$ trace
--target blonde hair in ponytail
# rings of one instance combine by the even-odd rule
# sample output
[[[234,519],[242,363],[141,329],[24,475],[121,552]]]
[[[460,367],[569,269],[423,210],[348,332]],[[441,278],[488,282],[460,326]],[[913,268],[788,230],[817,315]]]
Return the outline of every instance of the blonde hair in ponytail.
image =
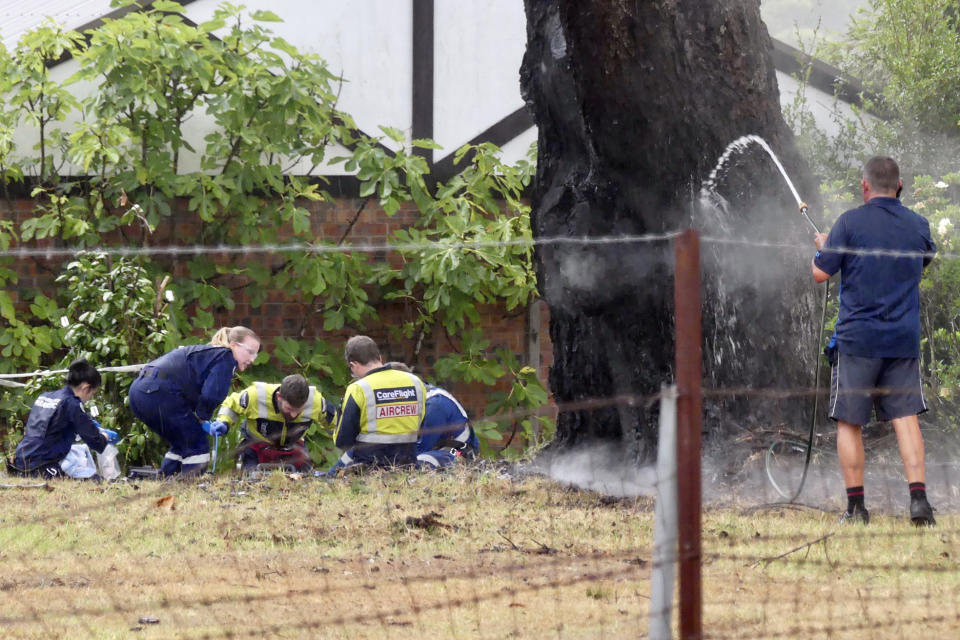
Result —
[[[260,342],[259,338],[253,330],[243,326],[237,326],[233,327],[224,327],[218,330],[211,339],[209,344],[215,346],[220,346],[229,348],[232,343],[240,343],[246,338],[251,337]]]

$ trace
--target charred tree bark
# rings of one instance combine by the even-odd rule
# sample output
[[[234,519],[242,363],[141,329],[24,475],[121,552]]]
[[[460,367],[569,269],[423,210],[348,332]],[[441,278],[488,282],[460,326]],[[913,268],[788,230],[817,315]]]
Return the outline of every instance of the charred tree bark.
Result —
[[[817,197],[793,147],[792,135],[782,118],[769,36],[759,17],[759,0],[635,0],[525,0],[529,40],[521,71],[521,90],[539,128],[539,156],[531,222],[537,239],[580,237],[615,241],[581,244],[549,242],[539,245],[536,256],[541,293],[550,307],[554,360],[549,384],[561,409],[556,448],[592,439],[620,442],[639,459],[651,459],[655,452],[657,414],[643,402],[673,378],[672,249],[671,241],[617,242],[625,236],[665,233],[694,226],[702,230],[704,284],[705,430],[721,439],[754,424],[805,429],[812,403],[809,396],[784,399],[771,393],[711,394],[710,388],[798,389],[811,387],[816,349],[815,290],[810,279],[811,237],[783,178],[761,148],[734,156],[714,187],[728,204],[725,211],[707,211],[700,203],[700,191],[728,144],[747,133],[762,136],[778,154],[806,198]],[[810,251],[764,248],[771,242],[810,245]]]

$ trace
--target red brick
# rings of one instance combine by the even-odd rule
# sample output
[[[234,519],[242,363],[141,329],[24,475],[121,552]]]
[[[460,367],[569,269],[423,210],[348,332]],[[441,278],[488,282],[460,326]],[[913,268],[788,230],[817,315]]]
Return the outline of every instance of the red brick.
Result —
[[[267,349],[280,337],[324,340],[335,345],[342,344],[355,330],[350,329],[334,332],[323,331],[323,315],[314,312],[314,306],[278,290],[267,292],[266,301],[257,309],[250,305],[246,290],[247,279],[243,277],[220,277],[217,281],[220,286],[231,287],[236,306],[231,312],[217,311],[214,318],[220,327],[246,323],[263,338]],[[376,200],[370,200],[357,216],[364,199],[341,199],[322,203],[307,201],[298,204],[311,212],[311,230],[318,241],[335,242],[350,228],[347,244],[386,245],[388,237],[396,230],[408,227],[417,221],[418,211],[413,203],[405,203],[394,216],[388,218]],[[528,355],[528,319],[525,310],[506,310],[480,304],[477,309],[486,338],[491,341],[491,350],[499,346],[513,352],[522,365],[536,359]],[[418,317],[411,303],[399,301],[377,305],[378,319],[368,322],[367,333],[377,341],[387,359],[408,360],[414,352],[415,340],[400,337],[401,325]],[[122,237],[145,240],[140,245],[161,247],[170,243],[191,245],[202,241],[202,225],[194,215],[181,209],[162,221],[154,233],[146,236],[140,224],[132,225],[105,239],[119,243]],[[37,289],[52,297],[58,285],[54,281],[64,262],[63,258],[41,259],[17,261],[19,284],[8,288],[16,304],[21,304],[19,288]],[[428,381],[433,379],[432,364],[439,358],[454,352],[459,346],[459,339],[438,328],[424,339],[412,364]],[[452,384],[449,389],[461,399],[473,416],[481,416],[492,389],[507,389],[507,379],[492,388],[481,384]],[[549,331],[549,310],[540,300],[538,333],[540,345],[538,376],[545,385],[553,360]],[[261,254],[233,255],[213,253],[207,254],[216,262],[242,265],[254,261],[273,267],[283,264],[287,257]],[[191,256],[156,256],[156,261],[172,272],[175,279],[185,277]],[[34,215],[35,205],[31,200],[14,201],[13,217],[18,223]],[[387,262],[397,267],[403,262],[396,252],[381,251],[367,256],[370,262]],[[31,246],[53,246],[52,240],[46,239]],[[315,303],[324,304],[327,294],[321,294]],[[0,216],[11,216],[8,208]],[[282,233],[278,243],[286,241]]]

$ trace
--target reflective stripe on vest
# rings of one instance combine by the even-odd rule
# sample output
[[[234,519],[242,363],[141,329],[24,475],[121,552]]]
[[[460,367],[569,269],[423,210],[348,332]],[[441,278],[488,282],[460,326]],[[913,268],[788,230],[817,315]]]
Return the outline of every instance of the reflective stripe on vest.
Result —
[[[462,415],[464,419],[468,421],[463,430],[451,439],[461,442],[468,442],[471,432],[469,422],[468,415],[465,409],[454,396],[445,390],[437,387],[433,387],[427,391],[427,399],[438,396],[441,396],[453,402]]]
[[[416,431],[411,433],[399,434],[361,433],[357,436],[357,442],[381,444],[414,443],[419,439]]]
[[[303,420],[312,421],[313,417],[313,409],[316,392],[315,387],[311,386],[309,388],[307,401],[297,419]]]
[[[267,402],[267,396],[269,395],[267,392],[266,383],[262,382],[255,382],[254,385],[257,392],[257,415],[258,419],[268,419],[269,408]]]
[[[257,418],[263,420],[270,420],[269,415],[270,407],[268,403],[272,402],[272,393],[268,393],[267,387],[266,383],[258,381],[254,383],[257,393]],[[286,424],[284,421],[279,441],[282,443],[286,443]],[[257,433],[263,441],[270,442],[263,434],[259,434],[259,428]]]
[[[468,415],[465,409],[454,396],[445,390],[440,388],[434,387],[427,391],[427,399],[438,396],[444,397],[454,403],[465,419],[467,419]]]
[[[376,401],[375,396],[369,382],[361,378],[357,383],[363,393],[365,398],[365,410],[367,418],[366,423],[366,430],[367,434],[372,435],[376,434],[377,430],[376,417]],[[361,432],[363,430],[361,424]]]

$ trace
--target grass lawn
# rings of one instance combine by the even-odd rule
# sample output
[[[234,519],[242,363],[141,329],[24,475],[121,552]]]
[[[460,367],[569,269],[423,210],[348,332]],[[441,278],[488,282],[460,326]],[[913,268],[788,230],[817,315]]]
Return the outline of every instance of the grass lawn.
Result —
[[[10,489],[0,492],[0,627],[4,638],[606,638],[645,637],[648,625],[650,563],[653,534],[652,498],[615,499],[563,486],[540,476],[512,476],[493,466],[478,465],[443,474],[377,473],[328,481],[274,474],[255,484],[224,476],[199,482],[141,482],[101,486],[62,480],[45,489]],[[955,637],[960,618],[956,557],[960,552],[954,516],[940,515],[938,528],[918,532],[901,518],[877,515],[870,526],[836,527],[836,514],[811,509],[726,507],[705,510],[703,522],[704,631],[707,638],[816,637],[845,638]]]

